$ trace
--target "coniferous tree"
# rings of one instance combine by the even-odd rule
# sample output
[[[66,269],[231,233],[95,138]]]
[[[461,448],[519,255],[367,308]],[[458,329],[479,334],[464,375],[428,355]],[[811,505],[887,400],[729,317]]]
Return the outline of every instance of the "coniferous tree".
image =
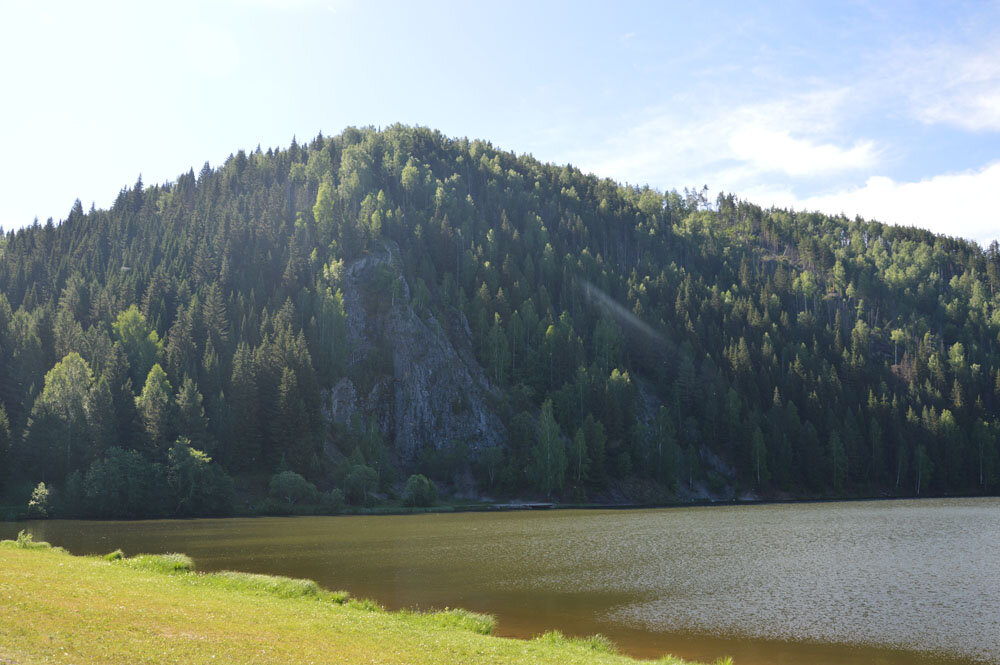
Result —
[[[536,442],[532,450],[532,460],[530,470],[531,477],[539,490],[550,496],[562,489],[564,483],[567,463],[565,448],[562,439],[560,428],[553,415],[551,399],[543,403],[536,430]]]
[[[283,371],[278,389],[278,408],[276,422],[276,444],[293,470],[306,471],[312,467],[315,454],[312,435],[308,426],[308,420],[296,375],[291,369],[286,367]]]
[[[105,376],[101,376],[91,387],[87,394],[84,404],[84,410],[89,431],[90,449],[87,456],[89,463],[101,457],[108,448],[117,444],[117,427],[114,401],[109,382]]]
[[[189,377],[185,377],[175,397],[175,416],[174,431],[177,436],[184,437],[192,447],[203,450],[211,447],[202,396],[193,380]]]
[[[11,433],[9,420],[4,405],[0,402],[0,494],[5,489],[5,485],[9,478],[11,467]]]
[[[165,456],[168,441],[171,434],[171,424],[173,408],[172,390],[166,374],[159,364],[154,364],[149,372],[140,395],[135,398],[136,408],[145,432],[146,442],[146,449],[155,459]]]
[[[11,477],[60,485],[71,471],[84,505],[88,470],[115,446],[140,450],[144,463],[164,463],[178,423],[169,419],[158,450],[148,448],[143,392],[154,364],[181,394],[188,376],[202,396],[204,415],[214,463],[238,473],[275,469],[283,458],[312,476],[336,467],[336,444],[325,447],[324,401],[351,384],[367,412],[383,408],[389,391],[371,390],[405,375],[367,348],[373,333],[358,322],[417,317],[489,382],[487,406],[503,422],[496,453],[444,441],[445,455],[416,455],[428,475],[449,481],[471,465],[485,488],[514,492],[538,483],[536,418],[545,403],[568,440],[563,486],[600,493],[610,477],[641,477],[663,487],[718,484],[718,476],[764,493],[933,494],[996,491],[997,447],[991,444],[1000,422],[1000,351],[995,332],[1000,303],[998,251],[919,230],[811,213],[762,208],[725,194],[710,205],[705,191],[663,192],[624,185],[424,129],[395,126],[382,131],[352,129],[285,150],[236,154],[220,167],[182,174],[173,184],[128,187],[108,210],[71,209],[67,223],[39,225],[3,235],[0,247],[0,398],[9,420]],[[76,352],[99,380],[84,391],[82,438],[64,447],[65,417],[42,407],[47,372]],[[392,431],[378,432],[386,451],[384,464],[364,426],[350,444],[365,446],[380,483],[418,470],[391,450]],[[389,335],[375,346],[399,343]]]
[[[234,356],[229,399],[233,426],[226,447],[226,457],[232,459],[234,467],[242,469],[253,468],[260,462],[261,450],[261,435],[255,361],[251,349],[244,343],[239,346]]]

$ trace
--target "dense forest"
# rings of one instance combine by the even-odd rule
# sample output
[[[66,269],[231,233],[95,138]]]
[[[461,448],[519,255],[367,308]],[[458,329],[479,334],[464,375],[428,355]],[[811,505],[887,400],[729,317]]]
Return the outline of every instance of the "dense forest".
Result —
[[[423,128],[396,126],[381,131],[353,128],[281,150],[238,152],[220,167],[182,174],[173,183],[125,188],[108,211],[73,207],[66,219],[0,234],[0,494],[7,505],[32,506],[37,513],[126,517],[277,509],[295,503],[337,508],[383,501],[432,502],[436,485],[458,497],[551,497],[565,501],[665,501],[680,497],[804,497],[996,493],[1000,479],[1000,248],[875,222],[761,207],[704,189],[666,192],[626,185]],[[447,403],[413,386],[411,359],[433,348],[423,380],[457,386]],[[465,359],[460,378],[429,376],[447,370],[433,357]],[[426,335],[414,345],[406,330]]]

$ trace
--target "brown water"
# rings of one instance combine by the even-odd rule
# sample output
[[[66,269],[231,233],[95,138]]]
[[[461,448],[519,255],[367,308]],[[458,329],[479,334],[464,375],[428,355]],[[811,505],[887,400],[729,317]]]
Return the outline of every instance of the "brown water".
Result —
[[[36,536],[80,553],[102,553],[120,547],[127,553],[181,551],[192,556],[200,570],[230,569],[311,578],[330,588],[344,589],[392,607],[462,607],[497,614],[501,634],[524,637],[555,628],[571,634],[604,633],[629,653],[647,658],[666,653],[705,660],[732,654],[738,665],[1000,663],[1000,499],[956,499],[667,509],[440,514],[410,516],[265,518],[104,522],[58,521],[0,524],[0,537],[10,537],[26,525]]]

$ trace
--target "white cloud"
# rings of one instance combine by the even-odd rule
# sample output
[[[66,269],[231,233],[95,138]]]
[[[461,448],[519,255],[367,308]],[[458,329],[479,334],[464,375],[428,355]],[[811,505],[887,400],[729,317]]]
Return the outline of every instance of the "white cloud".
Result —
[[[889,66],[886,75],[875,78],[875,84],[883,86],[883,92],[897,93],[909,102],[911,114],[918,120],[926,124],[944,124],[972,131],[1000,131],[1000,46],[995,36],[983,45],[964,45],[944,44],[928,47],[899,49],[888,58]]]
[[[872,140],[859,140],[847,145],[838,144],[836,133],[842,108],[852,95],[850,89],[838,88],[796,95],[779,101],[733,107],[710,108],[694,112],[686,108],[680,113],[671,109],[652,109],[632,121],[630,128],[607,137],[597,148],[582,150],[570,155],[570,161],[601,175],[637,183],[652,183],[668,187],[709,183],[716,187],[735,191],[777,178],[813,179],[874,168],[879,163],[881,151]]]
[[[818,143],[805,139],[792,137],[788,132],[756,126],[748,126],[731,133],[729,144],[734,157],[761,171],[780,171],[794,177],[821,175],[840,171],[871,168],[877,162],[878,154],[872,141],[857,142],[851,148],[843,148],[830,143]]]
[[[985,245],[1000,236],[1000,161],[978,170],[940,175],[914,182],[899,182],[884,176],[871,176],[862,186],[824,195],[801,198],[788,191],[760,189],[742,191],[743,196],[759,204],[794,208],[801,210],[817,210],[830,214],[843,213],[849,217],[857,216],[889,223],[926,228],[934,232],[976,240]]]

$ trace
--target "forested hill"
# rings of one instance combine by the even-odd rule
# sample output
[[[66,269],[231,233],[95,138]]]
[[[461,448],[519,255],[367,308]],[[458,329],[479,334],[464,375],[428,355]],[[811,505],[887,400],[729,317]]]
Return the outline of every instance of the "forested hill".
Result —
[[[398,496],[406,476],[421,471],[447,491],[488,496],[550,496],[567,500],[660,500],[709,492],[716,496],[828,496],[996,492],[1000,481],[1000,251],[965,241],[872,222],[762,208],[731,197],[633,187],[421,128],[395,126],[382,131],[352,129],[284,150],[239,152],[219,168],[183,174],[173,183],[124,189],[109,210],[73,208],[66,219],[0,235],[0,474],[9,494],[43,481],[63,494],[71,511],[131,515],[225,511],[232,486],[249,493],[277,471],[297,471],[322,489],[359,503]]]

